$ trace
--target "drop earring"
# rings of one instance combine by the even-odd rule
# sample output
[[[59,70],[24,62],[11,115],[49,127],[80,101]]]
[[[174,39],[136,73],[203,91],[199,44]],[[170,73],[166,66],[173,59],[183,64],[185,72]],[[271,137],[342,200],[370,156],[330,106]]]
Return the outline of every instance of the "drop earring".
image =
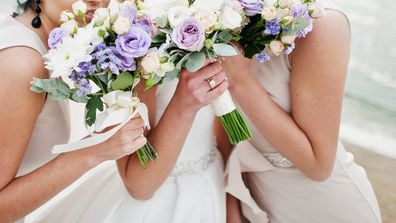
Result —
[[[33,18],[31,25],[35,28],[36,28],[36,29],[41,27],[41,20],[40,16],[41,10],[40,6],[41,0],[35,0],[35,11],[37,15]]]

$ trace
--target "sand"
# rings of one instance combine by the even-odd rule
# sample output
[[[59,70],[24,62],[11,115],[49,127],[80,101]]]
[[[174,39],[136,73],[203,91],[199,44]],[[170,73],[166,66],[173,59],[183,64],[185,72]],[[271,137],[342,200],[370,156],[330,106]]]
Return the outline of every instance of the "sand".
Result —
[[[355,161],[366,169],[368,176],[371,181],[377,196],[380,205],[382,216],[383,223],[392,223],[396,222],[396,173],[395,175],[396,167],[396,159],[394,159],[374,153],[354,145],[344,142],[344,144],[347,150],[354,154],[355,158]]]

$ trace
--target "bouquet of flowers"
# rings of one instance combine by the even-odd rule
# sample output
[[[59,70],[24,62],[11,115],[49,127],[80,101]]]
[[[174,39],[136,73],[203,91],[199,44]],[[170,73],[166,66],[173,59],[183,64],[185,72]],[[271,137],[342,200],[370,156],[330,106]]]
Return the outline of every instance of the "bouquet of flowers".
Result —
[[[241,3],[246,13],[249,17],[249,21],[240,34],[240,38],[239,42],[244,50],[244,54],[247,58],[251,58],[256,55],[257,61],[262,63],[271,59],[271,55],[280,56],[281,54],[288,55],[292,52],[295,47],[295,39],[305,37],[313,28],[313,19],[321,17],[324,13],[324,9],[319,1],[313,0],[239,0]]]
[[[108,8],[100,8],[93,12],[87,12],[87,6],[82,1],[78,1],[73,4],[73,12],[66,11],[61,14],[61,26],[51,31],[48,41],[50,51],[44,56],[46,67],[51,73],[51,79],[33,79],[32,84],[32,90],[36,92],[46,92],[49,98],[57,100],[71,100],[85,104],[86,111],[85,116],[85,123],[92,136],[75,143],[55,146],[53,152],[65,152],[96,144],[104,141],[117,131],[134,116],[139,113],[145,121],[146,127],[149,128],[146,106],[136,96],[134,90],[142,75],[137,68],[137,64],[149,51],[152,35],[152,28],[150,19],[138,12],[133,2],[126,1],[122,4],[112,0]],[[157,158],[157,153],[148,142],[144,147],[138,150],[137,154],[142,167],[149,161]],[[92,133],[101,132],[106,128],[115,125],[119,125],[104,133]],[[61,77],[68,77],[71,81],[70,87]],[[92,21],[87,23],[86,18]],[[79,23],[83,24],[80,28]]]
[[[217,0],[213,1],[205,0],[197,0],[192,2],[187,0],[146,0],[143,2],[138,2],[138,7],[153,20],[156,29],[149,54],[142,59],[141,68],[146,80],[146,89],[158,84],[165,80],[171,80],[178,77],[181,69],[184,68],[191,72],[195,72],[204,66],[205,60],[215,61],[218,56],[233,56],[239,54],[231,44],[231,40],[239,40],[239,33],[246,17],[243,9],[240,3],[236,0]],[[214,109],[228,135],[230,142],[234,144],[251,138],[251,132],[248,126],[236,107],[232,99],[228,90],[211,104]]]

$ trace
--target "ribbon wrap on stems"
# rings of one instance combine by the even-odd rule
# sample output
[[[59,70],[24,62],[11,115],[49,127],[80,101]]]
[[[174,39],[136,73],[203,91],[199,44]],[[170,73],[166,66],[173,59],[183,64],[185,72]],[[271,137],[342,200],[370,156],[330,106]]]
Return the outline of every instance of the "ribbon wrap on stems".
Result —
[[[53,146],[52,153],[57,154],[68,152],[88,147],[99,144],[107,140],[112,136],[134,117],[139,114],[143,120],[146,128],[150,129],[149,121],[148,112],[147,106],[143,103],[137,97],[133,97],[131,92],[126,92],[118,90],[109,93],[102,97],[107,107],[105,111],[97,116],[95,123],[95,132],[101,132],[106,128],[111,126],[115,126],[115,127],[105,132],[99,133],[91,133],[90,137],[82,139],[78,141],[60,145]]]

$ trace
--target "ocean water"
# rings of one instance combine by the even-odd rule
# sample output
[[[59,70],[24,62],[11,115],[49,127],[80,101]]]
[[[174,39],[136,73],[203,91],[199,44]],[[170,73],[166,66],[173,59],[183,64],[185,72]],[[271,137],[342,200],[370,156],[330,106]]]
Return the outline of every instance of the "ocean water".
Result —
[[[388,156],[396,158],[396,46],[394,43],[396,35],[396,27],[394,24],[396,20],[396,13],[393,12],[396,7],[396,2],[392,0],[378,0],[374,1],[370,0],[333,0],[350,19],[352,30],[352,50],[343,109],[341,131],[341,138],[345,141],[358,145],[375,152]],[[13,7],[16,0],[1,0],[0,5],[0,13],[10,11]]]

